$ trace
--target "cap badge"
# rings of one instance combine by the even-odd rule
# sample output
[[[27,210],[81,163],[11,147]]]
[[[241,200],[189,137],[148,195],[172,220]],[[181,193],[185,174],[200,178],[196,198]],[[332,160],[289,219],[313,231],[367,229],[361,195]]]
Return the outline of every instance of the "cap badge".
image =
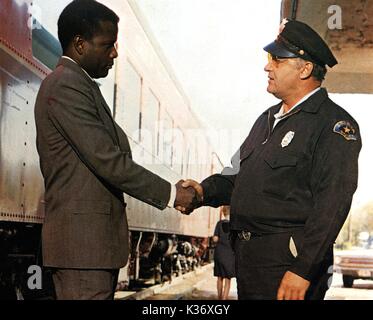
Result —
[[[286,23],[290,22],[285,18],[284,18],[281,23],[279,29],[279,33],[280,35],[285,27]]]
[[[284,137],[282,140],[281,144],[282,148],[283,148],[289,145],[293,139],[295,134],[293,131],[289,131]]]
[[[356,131],[352,125],[347,121],[340,121],[336,123],[333,129],[334,132],[339,134],[343,136],[346,140],[357,140],[356,134],[355,136]]]
[[[304,55],[305,54],[304,50],[300,50],[299,53],[300,55]]]

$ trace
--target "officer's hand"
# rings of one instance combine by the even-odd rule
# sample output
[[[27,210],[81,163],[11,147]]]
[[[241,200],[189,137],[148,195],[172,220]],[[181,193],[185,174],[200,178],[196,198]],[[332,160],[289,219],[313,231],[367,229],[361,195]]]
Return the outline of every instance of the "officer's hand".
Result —
[[[178,190],[177,193],[177,197],[176,197],[178,200],[178,194],[184,192],[181,189],[187,191],[193,190],[193,195],[194,193],[193,199],[186,202],[184,201],[175,201],[175,208],[181,212],[181,213],[189,215],[190,213],[194,211],[194,209],[198,208],[202,205],[203,199],[203,189],[201,185],[197,182],[191,179],[185,180],[187,181],[180,180],[176,186]],[[183,188],[180,188],[180,182],[182,187]]]
[[[188,179],[181,185],[185,188],[191,187],[194,188],[196,193],[198,194],[200,202],[203,202],[203,189],[201,185],[197,182],[196,181],[191,179]]]
[[[282,280],[277,293],[277,300],[304,300],[305,294],[308,289],[310,285],[310,282],[294,273],[293,272],[287,271],[282,279]]]
[[[184,180],[180,180],[176,185],[176,198],[174,204],[174,208],[180,211],[181,213],[189,215],[195,209],[201,206],[202,200],[194,184],[189,185],[189,182],[185,182]],[[197,182],[194,183],[198,184]]]

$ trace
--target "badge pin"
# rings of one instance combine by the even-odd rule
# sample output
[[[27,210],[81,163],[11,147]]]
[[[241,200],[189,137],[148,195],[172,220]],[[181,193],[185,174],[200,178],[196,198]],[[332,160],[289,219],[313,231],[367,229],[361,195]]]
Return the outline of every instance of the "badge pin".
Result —
[[[289,145],[294,137],[295,133],[293,131],[289,131],[284,137],[282,140],[281,144],[282,148],[283,148]]]

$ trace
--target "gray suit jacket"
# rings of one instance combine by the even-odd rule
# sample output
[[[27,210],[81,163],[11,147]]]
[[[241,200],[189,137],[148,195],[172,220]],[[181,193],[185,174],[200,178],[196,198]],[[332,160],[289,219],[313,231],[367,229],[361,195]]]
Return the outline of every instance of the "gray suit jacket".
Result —
[[[163,210],[169,201],[171,184],[132,161],[130,146],[126,135],[120,127],[115,123],[98,87],[76,63],[62,58],[54,71],[43,81],[38,94],[35,107],[35,116],[37,132],[37,147],[40,158],[40,164],[45,184],[45,195],[46,209],[42,235],[43,257],[44,265],[62,268],[119,268],[126,264],[128,257],[128,229],[123,192]]]

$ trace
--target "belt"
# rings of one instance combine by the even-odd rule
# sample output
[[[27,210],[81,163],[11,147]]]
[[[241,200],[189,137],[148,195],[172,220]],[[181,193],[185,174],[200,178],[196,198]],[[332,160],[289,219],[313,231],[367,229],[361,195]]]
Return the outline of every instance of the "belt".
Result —
[[[251,232],[249,231],[243,230],[241,231],[236,231],[237,237],[240,240],[244,241],[248,241],[253,238],[255,237],[259,237],[262,235],[260,234]]]

